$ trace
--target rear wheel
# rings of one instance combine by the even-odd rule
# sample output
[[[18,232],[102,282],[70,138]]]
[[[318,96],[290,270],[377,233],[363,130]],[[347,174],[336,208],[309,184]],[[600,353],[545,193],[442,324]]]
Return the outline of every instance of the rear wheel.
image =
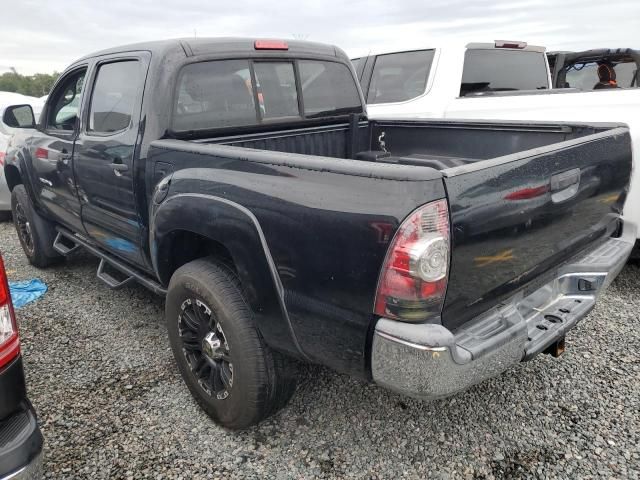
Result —
[[[39,268],[44,268],[60,261],[63,257],[52,248],[56,233],[54,225],[50,222],[42,217],[36,212],[24,186],[20,184],[13,189],[11,196],[11,203],[13,220],[20,242],[25,253],[31,264]]]
[[[254,323],[252,316],[243,296],[238,278],[228,267],[211,259],[200,259],[189,263],[178,269],[171,278],[166,301],[166,318],[170,342],[177,364],[185,382],[200,406],[219,424],[230,429],[242,429],[258,423],[284,406],[295,392],[296,381],[293,361],[270,349],[264,342]]]

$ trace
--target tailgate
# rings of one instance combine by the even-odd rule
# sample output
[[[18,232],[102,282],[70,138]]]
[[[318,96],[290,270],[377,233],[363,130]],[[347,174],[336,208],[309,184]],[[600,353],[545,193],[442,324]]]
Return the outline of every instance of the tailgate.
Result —
[[[617,227],[619,213],[623,205],[632,167],[631,141],[627,128],[618,127],[580,138],[447,170],[445,181],[451,214],[452,241],[451,268],[442,320],[447,328],[455,328],[521,289],[533,290],[568,259],[612,234]]]

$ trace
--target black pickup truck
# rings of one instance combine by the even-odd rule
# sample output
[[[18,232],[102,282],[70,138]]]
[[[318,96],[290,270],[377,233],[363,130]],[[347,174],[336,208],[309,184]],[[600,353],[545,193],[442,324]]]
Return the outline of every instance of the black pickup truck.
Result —
[[[187,39],[131,45],[89,55],[70,66],[57,81],[36,124],[27,105],[7,109],[4,122],[23,129],[8,149],[5,172],[12,195],[14,221],[25,252],[34,266],[45,267],[82,246],[100,258],[97,276],[113,289],[135,281],[166,297],[166,320],[171,346],[184,380],[199,403],[220,425],[240,429],[259,421],[285,405],[295,389],[295,359],[322,364],[417,398],[432,399],[452,394],[543,352],[561,354],[566,333],[592,309],[597,297],[623,267],[635,241],[635,228],[620,217],[632,166],[630,135],[625,125],[502,123],[446,121],[369,121],[358,82],[347,56],[337,47],[305,42],[243,39]]]

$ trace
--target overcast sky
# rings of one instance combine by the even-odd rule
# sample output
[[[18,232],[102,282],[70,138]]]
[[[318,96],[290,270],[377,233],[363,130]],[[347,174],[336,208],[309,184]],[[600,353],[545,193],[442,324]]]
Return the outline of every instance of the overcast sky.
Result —
[[[370,50],[434,45],[451,40],[482,41],[498,39],[521,40],[552,49],[583,49],[603,47],[640,47],[640,0],[402,0],[326,0],[322,1],[270,0],[157,0],[104,0],[99,2],[91,0],[0,0],[0,16],[2,23],[0,38],[0,72],[12,67],[25,74],[60,71],[76,58],[99,49],[139,41],[179,37],[234,36],[300,38],[339,45],[354,57]]]

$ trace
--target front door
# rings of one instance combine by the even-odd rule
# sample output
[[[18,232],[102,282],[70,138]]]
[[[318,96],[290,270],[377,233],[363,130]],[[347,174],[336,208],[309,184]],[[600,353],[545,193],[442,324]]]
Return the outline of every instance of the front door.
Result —
[[[105,249],[139,266],[145,266],[144,254],[141,249],[143,229],[136,200],[134,181],[134,172],[143,90],[149,58],[148,53],[144,52],[127,58],[103,58],[93,70],[86,114],[74,150],[74,167],[79,195],[82,205],[82,220],[88,235]]]
[[[87,69],[87,65],[81,65],[64,74],[56,84],[48,98],[39,128],[39,132],[35,137],[30,147],[34,176],[32,184],[42,206],[59,222],[76,231],[83,231],[80,215],[80,205],[74,180],[72,158],[74,143],[78,130],[83,94],[83,87]]]

